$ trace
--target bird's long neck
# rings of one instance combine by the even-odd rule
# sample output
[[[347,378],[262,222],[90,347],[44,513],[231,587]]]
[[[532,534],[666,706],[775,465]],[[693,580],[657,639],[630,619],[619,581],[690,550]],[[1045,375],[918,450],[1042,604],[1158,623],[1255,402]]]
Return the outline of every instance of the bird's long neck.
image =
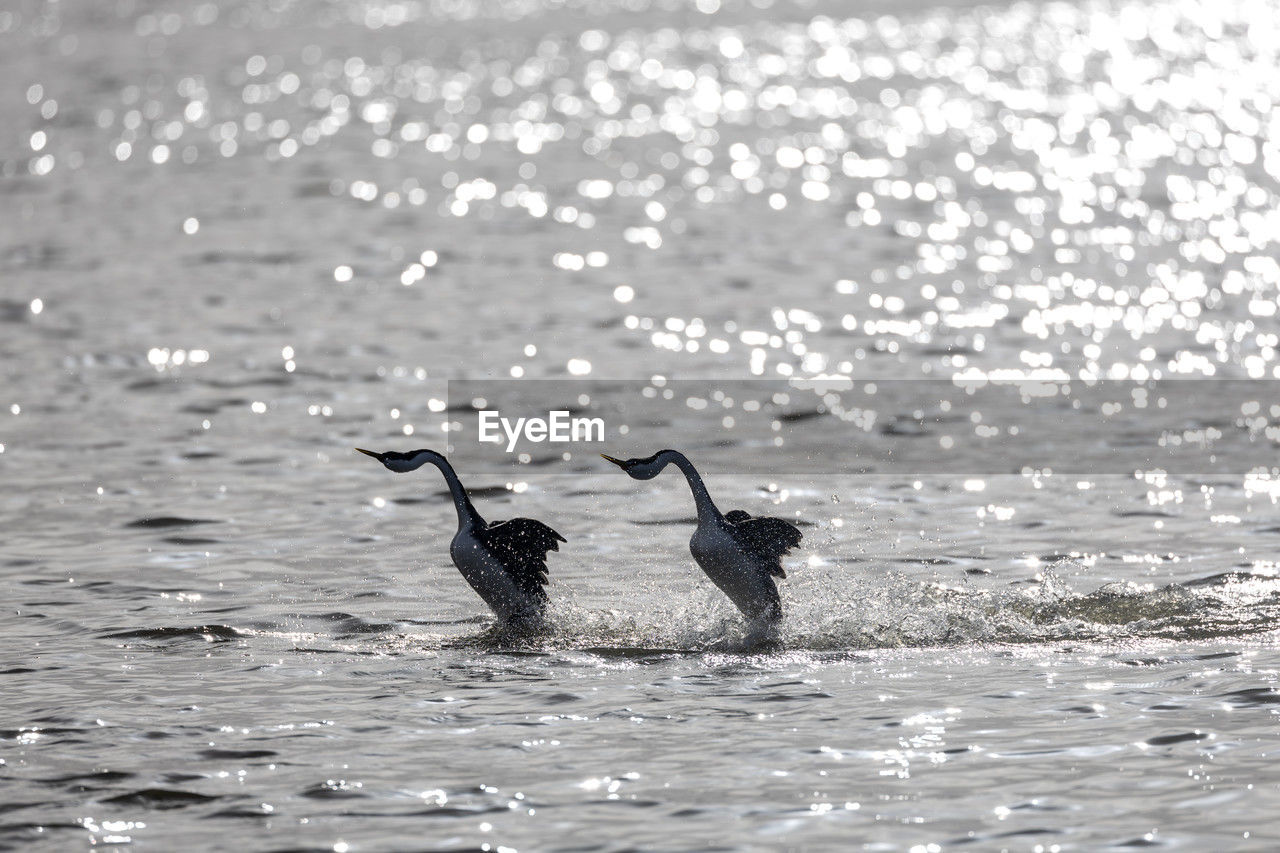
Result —
[[[670,450],[664,452],[660,457],[663,465],[674,464],[683,472],[690,488],[695,502],[699,522],[710,521],[722,518],[721,514],[709,494],[702,479],[693,465],[685,456],[677,451]]]
[[[472,504],[466,491],[453,468],[443,456],[434,452],[423,453],[423,462],[428,462],[438,467],[445,479],[450,491],[453,502],[457,511],[460,529],[469,526],[481,526],[485,523]]]

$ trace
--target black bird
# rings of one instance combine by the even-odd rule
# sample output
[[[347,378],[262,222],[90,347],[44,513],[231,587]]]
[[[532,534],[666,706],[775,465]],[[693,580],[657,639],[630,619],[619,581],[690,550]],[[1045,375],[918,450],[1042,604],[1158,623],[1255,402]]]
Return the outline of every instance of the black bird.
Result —
[[[667,464],[676,464],[684,474],[694,497],[698,521],[690,543],[691,553],[704,572],[752,622],[776,623],[782,616],[781,602],[774,578],[786,578],[780,558],[801,542],[802,534],[797,527],[784,519],[769,517],[754,517],[740,509],[721,514],[692,463],[681,452],[665,449],[647,458],[623,460],[604,455],[605,459],[617,465],[631,477],[638,480],[653,479]]]
[[[427,448],[405,452],[377,452],[356,448],[359,452],[377,459],[387,468],[398,473],[409,472],[429,463],[438,466],[447,483],[458,515],[458,529],[450,545],[451,558],[463,577],[506,625],[526,626],[540,622],[548,600],[544,586],[548,583],[546,560],[548,552],[558,550],[558,543],[567,541],[560,534],[542,522],[526,518],[487,522],[476,511],[458,477],[444,456]]]

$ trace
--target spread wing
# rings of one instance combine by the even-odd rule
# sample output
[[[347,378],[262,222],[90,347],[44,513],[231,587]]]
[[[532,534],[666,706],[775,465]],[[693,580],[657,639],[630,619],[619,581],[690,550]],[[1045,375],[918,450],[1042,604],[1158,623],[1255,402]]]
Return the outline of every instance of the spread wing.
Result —
[[[770,574],[779,578],[785,578],[786,574],[781,565],[781,557],[800,543],[803,534],[796,526],[783,519],[771,517],[753,517],[743,510],[732,510],[724,516],[730,524],[737,542],[745,551],[768,565]]]
[[[542,522],[525,518],[516,518],[510,520],[493,522],[476,532],[477,537],[499,561],[523,592],[536,598],[545,599],[546,595],[544,587],[548,581],[546,559],[548,552],[558,550],[558,543],[567,541],[560,534]]]

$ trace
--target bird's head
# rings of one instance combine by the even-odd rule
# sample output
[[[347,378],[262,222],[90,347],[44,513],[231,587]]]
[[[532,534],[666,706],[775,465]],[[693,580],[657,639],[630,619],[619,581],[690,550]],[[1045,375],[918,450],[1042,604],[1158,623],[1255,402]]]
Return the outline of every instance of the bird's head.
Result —
[[[654,478],[665,466],[668,460],[659,458],[668,451],[662,451],[647,458],[637,458],[622,460],[603,454],[602,458],[618,466],[633,479],[646,480]]]
[[[427,449],[420,449],[407,452],[390,451],[381,453],[359,448],[354,448],[359,452],[378,460],[389,470],[400,473],[416,470],[433,457],[439,457],[439,454]]]

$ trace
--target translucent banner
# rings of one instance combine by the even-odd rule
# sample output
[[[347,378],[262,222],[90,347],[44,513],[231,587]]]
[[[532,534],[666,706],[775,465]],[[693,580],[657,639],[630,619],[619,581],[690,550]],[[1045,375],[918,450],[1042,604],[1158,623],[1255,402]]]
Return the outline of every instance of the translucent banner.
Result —
[[[963,379],[959,380],[653,380],[466,380],[449,382],[449,456],[461,470],[529,476],[539,473],[570,474],[597,463],[601,452],[621,458],[642,457],[668,447],[685,451],[704,471],[977,476],[1041,472],[1085,476],[1162,470],[1170,474],[1240,474],[1277,464],[1280,439],[1280,382],[1247,380],[1069,381]]]

